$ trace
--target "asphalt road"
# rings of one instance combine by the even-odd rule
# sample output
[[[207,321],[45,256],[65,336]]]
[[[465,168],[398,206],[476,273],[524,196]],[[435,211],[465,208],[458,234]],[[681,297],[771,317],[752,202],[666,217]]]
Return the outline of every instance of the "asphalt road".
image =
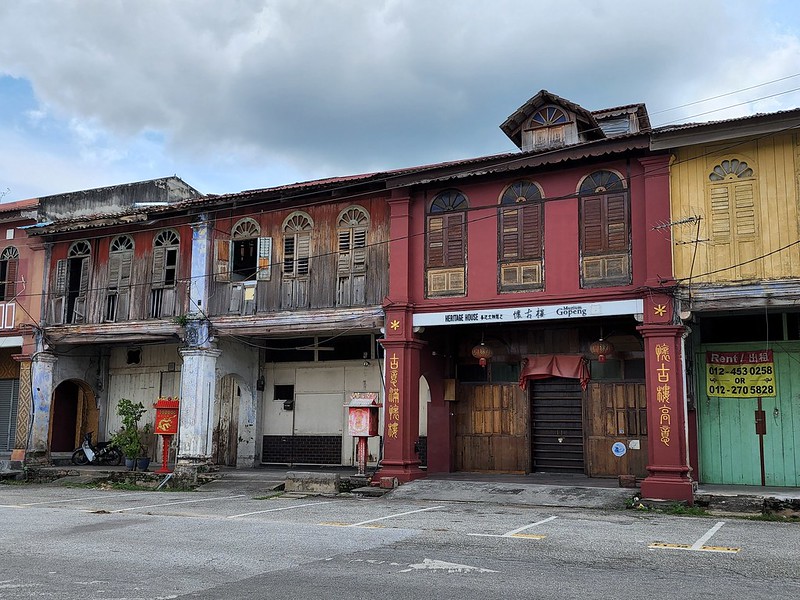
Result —
[[[556,599],[585,598],[641,599],[732,598],[800,598],[800,525],[724,518],[677,517],[628,510],[619,512],[457,503],[410,502],[405,500],[344,498],[254,499],[251,494],[190,492],[129,492],[23,485],[1,485],[0,496],[0,598],[110,599],[324,599],[434,598],[438,600],[504,598]]]

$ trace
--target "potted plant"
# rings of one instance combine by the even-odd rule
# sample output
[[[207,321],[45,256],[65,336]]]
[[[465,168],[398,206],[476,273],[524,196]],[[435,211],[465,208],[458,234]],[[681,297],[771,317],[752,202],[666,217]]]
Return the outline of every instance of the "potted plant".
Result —
[[[147,456],[147,450],[144,442],[150,430],[150,424],[140,427],[139,423],[146,410],[141,402],[136,403],[124,398],[119,401],[117,408],[117,413],[122,422],[122,428],[112,436],[111,441],[120,448],[126,459],[126,464],[129,470],[135,470],[137,466],[142,470],[147,470],[150,460]]]

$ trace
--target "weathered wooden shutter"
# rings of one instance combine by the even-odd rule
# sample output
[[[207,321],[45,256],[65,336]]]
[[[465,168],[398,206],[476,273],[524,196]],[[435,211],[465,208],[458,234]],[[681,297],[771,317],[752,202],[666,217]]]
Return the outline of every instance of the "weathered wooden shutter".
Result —
[[[520,224],[522,211],[518,208],[503,208],[500,213],[501,241],[501,249],[500,256],[501,260],[511,260],[519,258],[521,253],[521,233],[522,233]]]
[[[51,289],[50,312],[50,319],[52,324],[63,324],[67,290],[67,260],[62,259],[57,261],[53,282]]]
[[[71,323],[86,323],[86,307],[89,284],[89,274],[90,260],[88,256],[80,259],[81,263],[80,278],[78,288],[78,294],[75,300],[73,310],[73,316]]]
[[[352,247],[353,251],[352,262],[352,269],[354,273],[365,272],[367,268],[367,228],[357,228],[353,230],[353,240]]]
[[[242,309],[243,297],[244,286],[240,283],[241,284],[234,284],[230,286],[230,294],[231,292],[229,307],[229,312],[236,313],[240,313]]]
[[[454,213],[446,216],[446,266],[450,267],[461,266],[465,265],[464,222],[464,213]]]
[[[215,280],[220,282],[225,281],[230,281],[230,240],[225,240],[219,239],[215,241]]]
[[[581,221],[582,235],[582,252],[587,255],[603,253],[606,249],[605,238],[605,225],[603,217],[603,197],[587,197],[582,199]]]
[[[521,250],[522,258],[527,259],[542,259],[542,204],[533,204],[524,207],[520,210],[521,214]]]
[[[626,194],[619,194],[606,196],[606,220],[605,227],[607,234],[607,249],[612,252],[624,252],[628,250],[629,246],[628,205]]]
[[[4,300],[8,301],[14,299],[16,295],[16,282],[18,271],[18,259],[8,259],[6,269],[5,294]]]
[[[272,237],[258,237],[258,263],[257,280],[262,280],[267,281],[271,279],[271,265],[272,243]]]
[[[284,236],[284,246],[283,269],[284,275],[295,276],[295,239],[294,235],[290,234]]]
[[[128,251],[121,253],[120,274],[118,293],[117,310],[116,320],[119,321],[129,319],[131,282],[133,255],[133,251]]]
[[[299,276],[308,276],[310,269],[310,250],[311,236],[309,232],[301,232],[297,234],[297,246],[296,257],[297,269],[296,274]]]
[[[430,217],[428,221],[428,267],[432,268],[445,267],[445,262],[444,245],[445,241],[444,224],[444,218],[440,216],[435,217]]]
[[[351,269],[351,255],[352,229],[340,229],[338,233],[338,254],[337,273],[340,278],[349,276]]]
[[[153,251],[152,278],[151,286],[154,288],[158,288],[163,287],[165,279],[165,262],[166,252],[164,247],[156,247]]]

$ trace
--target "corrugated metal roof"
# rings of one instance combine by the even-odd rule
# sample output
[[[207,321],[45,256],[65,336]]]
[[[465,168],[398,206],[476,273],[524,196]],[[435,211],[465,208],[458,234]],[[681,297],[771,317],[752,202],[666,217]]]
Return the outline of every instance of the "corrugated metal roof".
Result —
[[[758,113],[751,115],[729,119],[700,122],[685,123],[679,124],[661,126],[653,129],[653,133],[656,134],[706,127],[744,122],[750,122],[763,119],[771,119],[783,117],[790,117],[796,115],[800,119],[800,108],[766,113]]]

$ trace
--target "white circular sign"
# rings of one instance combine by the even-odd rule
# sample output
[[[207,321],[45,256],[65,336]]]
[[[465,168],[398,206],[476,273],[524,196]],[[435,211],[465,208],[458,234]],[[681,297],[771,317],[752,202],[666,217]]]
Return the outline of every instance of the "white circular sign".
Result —
[[[612,453],[617,457],[623,457],[626,453],[627,449],[624,443],[620,442],[617,442],[612,445]]]

